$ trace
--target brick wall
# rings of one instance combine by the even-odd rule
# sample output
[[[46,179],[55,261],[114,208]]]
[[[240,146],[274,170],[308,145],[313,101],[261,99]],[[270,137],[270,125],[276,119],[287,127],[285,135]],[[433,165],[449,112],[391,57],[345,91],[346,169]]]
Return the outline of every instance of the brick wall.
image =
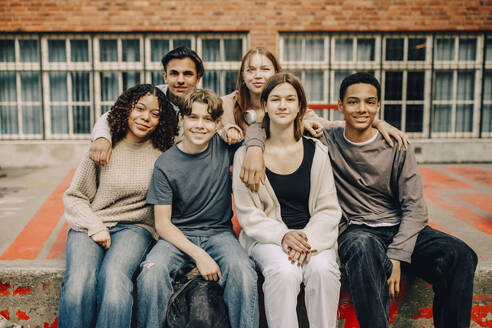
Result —
[[[492,30],[492,0],[472,0],[457,1],[451,0],[348,0],[344,1],[314,0],[231,0],[227,1],[195,0],[112,0],[0,0],[0,32],[95,32],[162,31],[246,31],[250,33],[251,46],[264,45],[275,50],[277,32],[283,31],[463,31]]]

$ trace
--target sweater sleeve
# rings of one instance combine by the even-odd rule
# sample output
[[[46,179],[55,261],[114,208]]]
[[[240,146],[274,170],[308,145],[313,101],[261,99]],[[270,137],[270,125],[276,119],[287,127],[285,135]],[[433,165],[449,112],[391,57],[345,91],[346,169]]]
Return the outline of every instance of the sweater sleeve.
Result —
[[[401,154],[400,166],[398,169],[397,186],[398,184],[398,198],[401,207],[402,217],[398,232],[394,237],[392,243],[388,246],[387,254],[389,258],[410,263],[412,255],[419,232],[425,227],[428,221],[428,217],[427,208],[423,194],[423,182],[417,166],[415,157],[413,151],[413,147],[410,146],[406,151],[402,149]]]
[[[95,163],[86,156],[84,156],[82,161],[78,167],[70,186],[64,194],[63,201],[65,208],[64,215],[70,227],[75,230],[86,232],[91,236],[96,233],[107,229],[100,218],[94,212],[91,207],[91,203],[96,195],[97,187],[97,168]]]
[[[111,132],[110,127],[108,121],[108,116],[109,112],[107,112],[100,117],[99,117],[94,126],[91,137],[91,140],[94,141],[99,138],[103,138],[107,140],[111,143]]]
[[[341,216],[341,209],[338,202],[334,180],[330,161],[326,152],[319,154],[322,158],[313,158],[317,161],[323,161],[323,164],[318,172],[311,172],[311,181],[319,179],[320,183],[317,184],[318,190],[311,190],[318,196],[314,200],[314,206],[312,211],[310,220],[303,230],[306,234],[309,242],[313,250],[319,251],[331,248],[335,246],[338,236],[338,226]],[[313,189],[315,183],[311,182]]]
[[[236,215],[241,226],[245,233],[250,237],[261,243],[270,243],[280,245],[283,237],[289,230],[285,224],[267,215],[263,209],[263,205],[260,199],[259,193],[265,192],[265,186],[260,186],[260,191],[256,193],[251,192],[240,179],[240,172],[244,158],[245,148],[240,148],[236,153],[234,158],[233,173],[233,191]]]
[[[264,151],[264,144],[266,139],[266,135],[265,131],[262,126],[262,123],[256,122],[258,123],[251,124],[247,129],[245,140],[245,143],[246,147],[256,146],[261,147]]]

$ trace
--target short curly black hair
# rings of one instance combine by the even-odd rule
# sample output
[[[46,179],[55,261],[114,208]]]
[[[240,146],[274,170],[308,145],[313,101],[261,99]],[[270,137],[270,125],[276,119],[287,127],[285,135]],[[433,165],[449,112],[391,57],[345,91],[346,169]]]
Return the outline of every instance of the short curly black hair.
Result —
[[[128,121],[130,113],[139,99],[148,94],[153,95],[157,97],[160,110],[159,124],[150,136],[153,146],[159,150],[164,151],[171,147],[174,143],[174,137],[178,134],[177,119],[176,113],[173,107],[163,92],[151,84],[140,84],[126,90],[119,96],[108,115],[108,122],[111,130],[113,147],[126,136],[128,129]]]

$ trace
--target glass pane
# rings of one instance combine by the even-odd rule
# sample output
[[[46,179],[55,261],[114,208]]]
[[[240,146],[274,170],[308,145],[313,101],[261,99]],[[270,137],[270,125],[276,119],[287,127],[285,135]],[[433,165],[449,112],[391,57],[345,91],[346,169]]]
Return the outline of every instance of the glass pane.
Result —
[[[473,128],[473,104],[468,104],[462,105],[460,104],[456,106],[456,118],[455,131],[458,132],[471,132]]]
[[[15,106],[0,106],[0,130],[2,134],[17,134],[18,132],[18,126],[17,107]]]
[[[433,132],[450,132],[451,130],[451,113],[452,109],[451,105],[434,105],[434,112],[432,128]]]
[[[41,101],[40,73],[36,72],[20,72],[21,86],[21,93],[22,101]]]
[[[406,132],[422,132],[423,130],[423,119],[424,109],[423,105],[407,105],[406,108]]]
[[[399,129],[401,129],[401,105],[384,105],[384,120],[395,127]]]
[[[162,71],[161,73],[160,71],[156,72],[155,71],[151,73],[151,80],[153,85],[159,85],[164,84],[164,80],[162,75]]]
[[[161,39],[151,39],[151,61],[154,62],[159,62],[166,53],[169,52],[169,40]]]
[[[0,101],[3,102],[12,101],[16,101],[16,73],[14,72],[0,72]]]
[[[452,93],[453,73],[450,71],[435,72],[435,91],[434,100],[452,100]]]
[[[284,41],[284,60],[287,61],[301,61],[302,59],[302,39],[300,38],[285,38]]]
[[[0,40],[0,62],[15,62],[15,41],[13,40],[8,40],[2,39],[4,40]]]
[[[340,85],[344,78],[345,78],[351,74],[353,73],[350,71],[337,71],[335,72],[334,81],[334,93],[333,97],[331,101],[334,102],[336,102],[339,98]]]
[[[454,60],[454,48],[455,39],[453,38],[439,38],[441,39],[437,39],[436,60],[441,61],[449,61]]]
[[[225,80],[225,94],[228,94],[236,90],[236,86],[237,76],[238,75],[237,71],[226,71],[224,72]]]
[[[487,71],[485,72],[484,81],[484,88],[483,93],[484,97],[484,101],[488,101],[492,100],[492,71]]]
[[[483,106],[483,110],[482,127],[482,131],[485,132],[492,132],[492,104],[488,104]]]
[[[460,38],[459,41],[459,60],[466,61],[475,61],[476,57],[476,39],[474,38]]]
[[[413,38],[409,38],[408,41],[408,60],[411,61],[425,61],[426,49],[426,39],[424,38],[419,38],[415,39]]]
[[[66,106],[51,106],[51,133],[54,134],[67,134],[68,132],[68,107]]]
[[[214,91],[219,93],[220,91],[220,75],[218,71],[206,71],[203,77],[203,88],[206,88],[214,90]]]
[[[38,41],[36,40],[30,39],[26,39],[24,40],[19,40],[20,57],[20,61],[23,62],[39,62]]]
[[[136,62],[140,61],[140,51],[139,47],[140,43],[140,40],[136,39],[123,39],[122,42],[122,58],[123,62]]]
[[[124,72],[122,73],[123,85],[123,90],[127,90],[127,89],[132,87],[138,84],[140,84],[140,73],[138,72]]]
[[[306,45],[305,50],[305,60],[308,61],[314,61],[319,62],[324,61],[324,39],[322,38],[315,38],[311,39],[306,39],[305,44]]]
[[[89,61],[89,57],[88,52],[89,54],[88,45],[88,40],[82,39],[72,39],[74,40],[70,40],[71,54],[71,61],[74,62],[87,62]]]
[[[360,61],[374,61],[375,57],[375,39],[371,38],[362,38],[357,40],[357,60]]]
[[[50,101],[68,101],[67,82],[67,72],[49,72],[50,86]]]
[[[119,94],[118,89],[118,77],[116,72],[100,72],[101,86],[101,101],[116,101]]]
[[[90,72],[71,72],[72,84],[72,101],[90,101]]]
[[[48,40],[48,58],[49,62],[66,62],[66,49],[65,40]]]
[[[402,61],[404,58],[404,39],[402,38],[388,38],[390,39],[386,39],[386,60],[389,61]]]
[[[241,61],[242,57],[243,50],[242,47],[242,39],[224,39],[225,61]]]
[[[101,114],[103,114],[107,112],[111,109],[112,106],[104,105],[102,106],[101,107]]]
[[[385,95],[384,99],[389,100],[402,100],[402,86],[403,72],[385,72]]]
[[[186,47],[191,49],[191,40],[189,39],[174,39],[173,42],[173,49],[180,47]]]
[[[312,101],[324,101],[323,82],[324,80],[323,75],[323,71],[305,71],[304,87],[306,92],[308,103]]]
[[[486,61],[492,61],[492,38],[490,38],[486,40]]]
[[[353,61],[353,39],[351,38],[339,38],[335,40],[335,61]]]
[[[474,85],[475,73],[472,71],[465,71],[463,72],[458,72],[458,78],[457,95],[456,99],[459,100],[473,100],[474,98]]]
[[[102,39],[99,41],[100,53],[100,61],[103,62],[114,62],[118,60],[117,47],[117,40],[115,39]]]
[[[22,112],[23,134],[41,134],[41,106],[37,105],[32,106],[24,105],[22,108]]]
[[[203,50],[203,57],[204,61],[220,61],[220,40],[218,39],[203,39],[202,43],[203,47],[202,52]]]
[[[90,133],[90,106],[74,106],[72,107],[73,119],[73,133],[78,134],[86,134]]]
[[[407,100],[424,100],[425,78],[425,72],[415,72],[409,71],[407,74]]]

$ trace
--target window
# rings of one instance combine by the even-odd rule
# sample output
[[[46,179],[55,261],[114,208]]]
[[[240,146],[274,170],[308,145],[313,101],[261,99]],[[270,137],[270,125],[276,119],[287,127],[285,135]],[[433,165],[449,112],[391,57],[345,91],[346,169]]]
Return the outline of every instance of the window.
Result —
[[[201,86],[211,88],[222,95],[232,92],[236,87],[237,74],[243,54],[247,48],[247,39],[245,35],[236,33],[224,34],[173,34],[155,33],[151,34],[135,33],[101,34],[61,34],[49,33],[41,35],[0,33],[0,139],[87,139],[96,117],[109,110],[123,90],[140,83],[152,83],[157,85],[163,83],[161,57],[170,50],[182,46],[187,46],[197,51],[204,61],[206,72],[200,83]]]

